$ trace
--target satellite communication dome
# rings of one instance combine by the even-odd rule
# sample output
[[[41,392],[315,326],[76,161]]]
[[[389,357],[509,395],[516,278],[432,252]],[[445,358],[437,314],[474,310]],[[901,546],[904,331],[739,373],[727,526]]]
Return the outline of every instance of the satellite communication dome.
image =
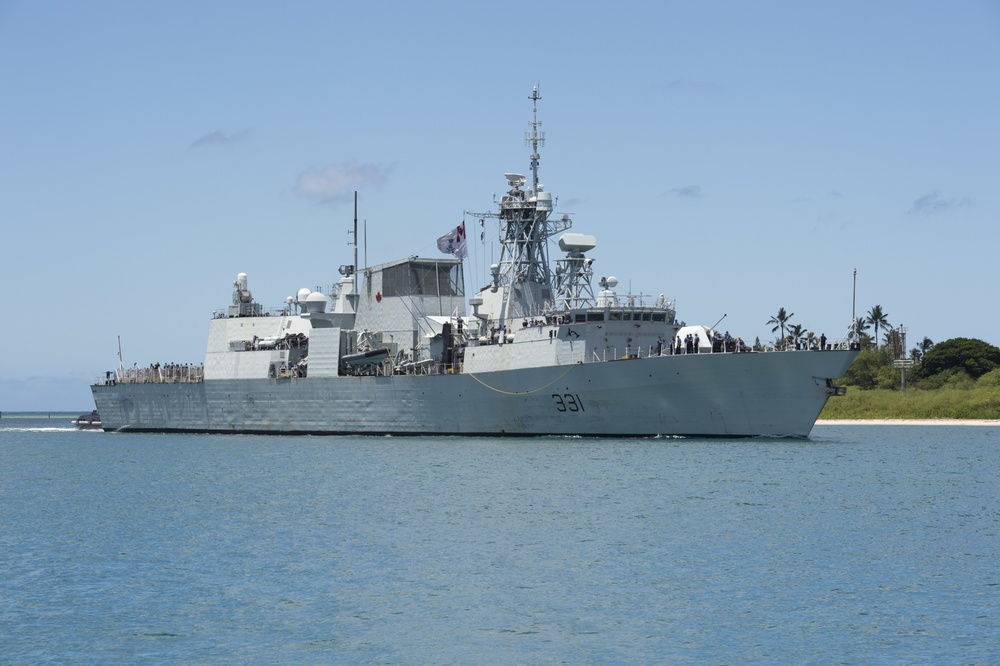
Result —
[[[321,313],[325,312],[327,304],[326,296],[320,292],[312,292],[307,295],[304,302],[305,310],[310,313]]]
[[[300,304],[304,304],[309,295],[313,292],[309,288],[303,287],[297,291],[296,298],[296,302]]]
[[[553,209],[553,199],[551,193],[539,191],[536,195],[537,206],[539,210],[552,211]],[[539,189],[541,189],[541,185],[539,185]]]

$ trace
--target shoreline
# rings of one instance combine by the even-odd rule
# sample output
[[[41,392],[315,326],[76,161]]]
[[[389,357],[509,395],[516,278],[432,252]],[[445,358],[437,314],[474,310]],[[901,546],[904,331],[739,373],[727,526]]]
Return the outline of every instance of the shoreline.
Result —
[[[816,421],[816,425],[906,425],[931,426],[941,425],[968,426],[1000,426],[1000,419],[822,419]]]

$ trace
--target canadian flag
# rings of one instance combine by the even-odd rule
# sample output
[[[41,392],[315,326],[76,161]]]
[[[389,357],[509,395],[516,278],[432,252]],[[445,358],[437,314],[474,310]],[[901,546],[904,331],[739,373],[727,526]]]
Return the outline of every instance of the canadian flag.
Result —
[[[465,222],[463,221],[460,225],[438,238],[437,245],[440,251],[447,254],[451,254],[460,259],[467,257],[466,235]]]

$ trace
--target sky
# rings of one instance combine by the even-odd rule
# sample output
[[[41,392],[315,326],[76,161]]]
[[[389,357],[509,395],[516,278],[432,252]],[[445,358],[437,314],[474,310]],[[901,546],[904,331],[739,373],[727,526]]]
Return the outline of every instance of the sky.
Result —
[[[434,240],[463,220],[474,224],[505,188],[504,172],[531,173],[525,139],[536,84],[544,142],[539,179],[574,221],[573,231],[597,236],[594,271],[619,278],[618,290],[668,295],[686,323],[714,324],[748,340],[774,340],[768,320],[784,307],[807,330],[839,340],[852,320],[879,304],[893,326],[906,326],[909,344],[969,336],[1000,346],[996,259],[1000,236],[1000,5],[997,0],[859,2],[544,2],[517,4],[462,2],[168,2],[0,0],[0,310],[7,343],[0,348],[0,411],[92,409],[89,384],[117,365],[119,338],[125,364],[201,362],[212,312],[230,304],[234,278],[245,271],[256,301],[275,308],[301,287],[326,287],[339,279],[338,266],[352,262],[353,192],[358,191],[362,262],[372,265],[412,255],[439,256]],[[480,286],[497,244],[490,233],[466,262],[467,293]]]

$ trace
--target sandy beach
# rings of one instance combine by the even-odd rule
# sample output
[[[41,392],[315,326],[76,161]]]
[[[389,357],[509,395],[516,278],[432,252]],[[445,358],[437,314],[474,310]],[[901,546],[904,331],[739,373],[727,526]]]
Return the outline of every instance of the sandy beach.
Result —
[[[849,419],[837,419],[835,420],[817,420],[816,425],[909,425],[932,426],[938,425],[965,426],[1000,426],[1000,419],[985,419],[981,420],[963,419],[867,419],[863,420]]]

